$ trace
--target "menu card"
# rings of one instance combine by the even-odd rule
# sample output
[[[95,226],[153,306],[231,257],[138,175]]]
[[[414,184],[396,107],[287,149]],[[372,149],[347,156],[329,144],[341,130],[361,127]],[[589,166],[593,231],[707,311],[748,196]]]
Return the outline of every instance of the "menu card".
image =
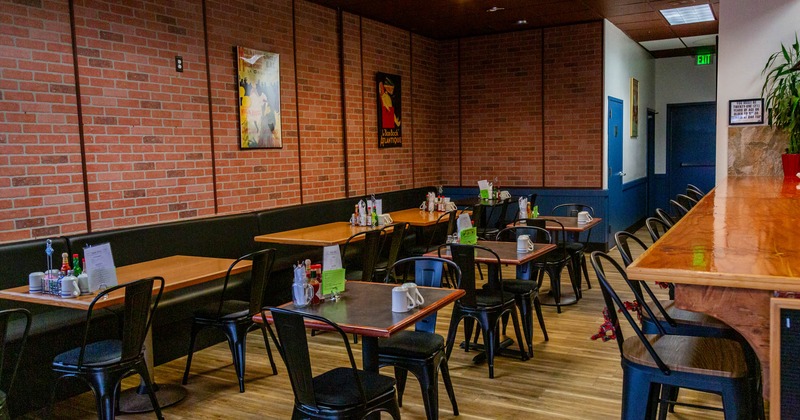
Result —
[[[334,287],[339,294],[345,290],[345,270],[342,266],[342,263],[339,245],[325,246],[323,252],[323,267],[320,290],[321,295],[329,295],[334,291]]]
[[[116,270],[113,259],[110,243],[102,243],[104,244],[84,247],[85,269],[89,278],[89,290],[93,293],[102,288],[109,288],[118,284],[118,280],[116,274]]]

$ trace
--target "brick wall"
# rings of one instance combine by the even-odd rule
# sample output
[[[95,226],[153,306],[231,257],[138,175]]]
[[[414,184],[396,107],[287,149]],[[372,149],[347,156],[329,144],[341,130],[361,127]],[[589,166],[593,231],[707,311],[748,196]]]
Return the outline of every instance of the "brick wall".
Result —
[[[78,124],[68,7],[65,1],[30,1],[27,5],[4,1],[0,2],[0,88],[0,241],[6,242],[38,237],[57,236],[85,229],[85,213]]]
[[[603,63],[601,22],[544,29],[544,58],[545,148],[545,187],[571,187],[602,188],[602,132],[603,122],[602,85]]]
[[[0,0],[0,227],[0,242],[84,232],[152,223],[250,211],[345,197],[345,173],[350,197],[441,183],[471,185],[481,176],[498,176],[501,185],[599,187],[601,142],[602,24],[568,27],[438,42],[343,12],[344,68],[339,68],[337,12],[300,0],[266,0],[256,3],[237,0],[207,0],[205,22],[201,2],[75,0],[76,41],[83,113],[79,122],[68,7],[65,1],[31,0]],[[238,45],[280,54],[282,148],[240,150],[234,46]],[[402,77],[403,148],[377,148],[375,72],[393,73]],[[90,218],[86,221],[79,123],[83,122]],[[185,72],[174,71],[174,56],[183,56]],[[341,72],[345,77],[344,115],[340,87]],[[562,59],[554,55],[561,49],[578,51]],[[542,77],[554,87],[540,93]],[[459,176],[459,161],[464,160],[464,177]]]

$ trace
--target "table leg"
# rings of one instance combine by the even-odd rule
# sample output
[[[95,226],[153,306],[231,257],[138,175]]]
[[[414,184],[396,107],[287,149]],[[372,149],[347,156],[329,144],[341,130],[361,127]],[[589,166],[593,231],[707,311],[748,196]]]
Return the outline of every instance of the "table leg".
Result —
[[[379,372],[379,360],[378,337],[373,337],[361,336],[362,348],[362,358],[363,370],[376,373]],[[380,412],[378,412],[365,417],[365,419],[374,420],[381,420]]]
[[[167,384],[159,385],[155,382],[154,371],[154,365],[152,335],[152,328],[147,333],[145,340],[145,359],[152,384],[153,383],[155,390],[156,397],[159,403],[160,408],[164,408],[176,404],[185,398],[187,391],[182,385],[174,384]],[[129,389],[120,393],[119,408],[120,412],[125,413],[140,413],[154,411],[149,397],[147,393],[145,384],[142,380],[138,387]]]

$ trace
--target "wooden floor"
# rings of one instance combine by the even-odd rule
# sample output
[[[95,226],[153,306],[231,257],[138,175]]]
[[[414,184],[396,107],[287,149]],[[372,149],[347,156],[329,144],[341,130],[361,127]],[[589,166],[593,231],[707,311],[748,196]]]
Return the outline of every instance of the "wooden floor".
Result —
[[[495,362],[495,379],[489,379],[486,365],[471,362],[475,353],[454,349],[449,365],[461,416],[455,418],[440,379],[440,418],[481,419],[619,419],[622,382],[622,375],[616,342],[591,341],[590,336],[596,333],[602,321],[603,298],[590,264],[592,289],[584,291],[584,298],[576,305],[565,307],[560,315],[553,307],[545,307],[544,312],[550,340],[545,342],[537,325],[534,330],[534,358],[525,362],[500,356]],[[261,334],[256,330],[247,338],[246,393],[239,393],[228,344],[222,343],[196,353],[187,387],[188,397],[176,405],[164,409],[164,416],[171,419],[286,419],[291,417],[293,396],[284,365],[273,347],[279,371],[277,376],[271,375]],[[334,334],[324,334],[309,338],[315,369],[323,370],[347,363],[341,342]],[[88,392],[55,406],[54,419],[96,419],[94,397]],[[425,419],[418,383],[410,376],[401,412],[404,419]],[[156,380],[162,383],[180,383],[186,359],[181,358],[155,368]],[[678,407],[669,419],[723,419],[722,413]],[[682,390],[680,397],[681,401],[719,406],[721,400],[717,396]],[[447,307],[439,312],[437,332],[446,334],[451,309]],[[152,419],[154,414],[120,415],[120,419]],[[361,359],[360,344],[352,347],[358,364]],[[139,381],[129,378],[123,383],[123,388],[131,387]],[[621,278],[613,278],[618,290],[623,290]],[[42,413],[33,413],[27,418],[38,418]],[[391,374],[391,369],[385,369],[384,373]],[[614,248],[612,255],[619,256]]]

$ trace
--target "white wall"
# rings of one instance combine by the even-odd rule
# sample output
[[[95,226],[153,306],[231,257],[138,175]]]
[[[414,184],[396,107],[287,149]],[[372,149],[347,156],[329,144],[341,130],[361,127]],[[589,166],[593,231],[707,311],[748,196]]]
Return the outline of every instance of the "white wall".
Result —
[[[611,96],[622,100],[624,112],[623,119],[623,170],[626,174],[623,178],[623,184],[646,176],[647,128],[646,116],[648,108],[655,109],[655,61],[645,49],[625,35],[622,31],[606,20],[604,26],[604,115],[608,115],[607,98]],[[637,138],[630,138],[630,77],[636,78],[639,82],[639,132]],[[607,118],[604,118],[603,133],[604,156],[603,187],[608,188],[608,149]]]
[[[716,100],[716,61],[713,65],[699,66],[695,65],[695,58],[691,56],[664,58],[655,60],[656,124],[654,173],[665,174],[666,152],[667,105],[672,104],[705,102],[712,102]]]
[[[763,79],[761,72],[769,56],[780,49],[780,43],[789,44],[794,40],[795,33],[800,32],[800,0],[720,0],[719,44],[718,48],[719,68],[717,99],[717,142],[716,177],[718,181],[727,177],[728,111],[728,102],[732,99],[746,99],[759,97]]]

